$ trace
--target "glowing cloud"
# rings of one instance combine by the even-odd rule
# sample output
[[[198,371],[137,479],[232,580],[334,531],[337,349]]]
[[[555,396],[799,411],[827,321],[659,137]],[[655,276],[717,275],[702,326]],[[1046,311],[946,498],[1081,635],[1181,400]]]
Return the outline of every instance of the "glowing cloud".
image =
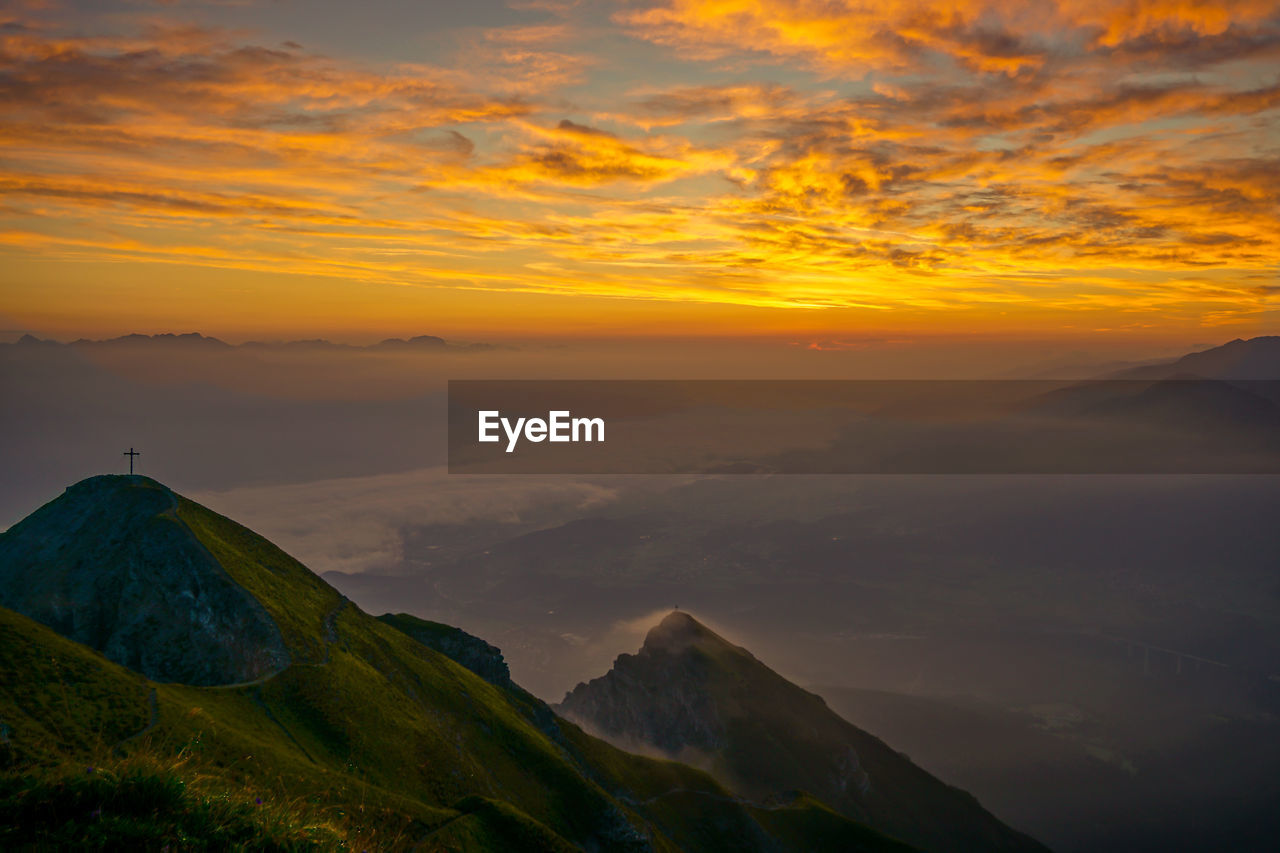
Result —
[[[759,330],[814,325],[798,315],[828,311],[831,326],[997,329],[1013,314],[1026,329],[1259,324],[1275,304],[1275,246],[1280,245],[1280,156],[1275,149],[1280,89],[1271,72],[1280,53],[1280,8],[1275,3],[1127,2],[819,2],[815,0],[663,0],[600,12],[589,4],[522,4],[508,19],[457,23],[436,52],[406,58],[300,47],[289,32],[252,33],[174,16],[163,21],[119,12],[75,23],[38,9],[11,16],[0,30],[0,252],[11,269],[57,270],[56,284],[8,273],[0,309],[30,323],[75,328],[94,316],[93,301],[120,297],[119,270],[130,270],[130,289],[185,329],[200,317],[231,323],[223,284],[174,288],[175,269],[216,270],[241,293],[241,311],[287,315],[305,287],[281,286],[281,276],[324,282],[328,323],[396,316],[492,318],[497,294],[543,295],[537,328],[605,311],[623,325],[639,303],[753,306]],[[530,323],[525,302],[496,326]]]

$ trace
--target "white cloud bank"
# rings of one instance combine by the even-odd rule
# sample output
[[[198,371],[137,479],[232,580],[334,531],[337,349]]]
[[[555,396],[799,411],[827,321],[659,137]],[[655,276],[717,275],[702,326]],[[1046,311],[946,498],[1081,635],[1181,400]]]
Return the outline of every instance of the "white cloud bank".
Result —
[[[432,468],[393,474],[323,480],[297,484],[246,487],[192,494],[192,498],[264,535],[318,573],[333,570],[354,573],[373,571],[396,572],[403,559],[403,531],[424,525],[481,522],[522,523],[536,509],[540,516],[558,509],[566,513],[583,512],[612,502],[620,490],[615,486],[560,477],[506,477],[449,475],[446,468]]]

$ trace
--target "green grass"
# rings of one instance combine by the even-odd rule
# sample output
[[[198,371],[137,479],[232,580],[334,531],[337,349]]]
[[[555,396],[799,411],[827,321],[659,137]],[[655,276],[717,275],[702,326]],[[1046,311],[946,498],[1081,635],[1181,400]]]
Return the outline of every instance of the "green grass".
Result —
[[[336,641],[325,645],[325,664],[298,664],[261,684],[228,688],[155,684],[19,615],[0,608],[0,657],[6,668],[0,690],[4,804],[9,846],[40,842],[39,828],[59,824],[49,844],[87,847],[134,846],[157,849],[167,843],[273,849],[341,846],[354,837],[375,841],[374,850],[412,841],[437,850],[564,850],[610,838],[609,850],[649,843],[655,850],[751,850],[770,846],[760,819],[705,773],[675,762],[632,756],[541,712],[548,731],[538,728],[538,701],[521,690],[498,688],[403,634],[348,606],[334,620]],[[812,824],[829,834],[826,824],[770,813],[770,824],[801,840]],[[85,818],[110,801],[106,821]],[[156,714],[152,722],[148,697],[154,688]],[[138,811],[150,796],[156,807]],[[825,813],[826,822],[849,822]]]
[[[430,833],[419,842],[421,848],[430,851],[470,851],[474,850],[523,851],[530,853],[572,853],[578,849],[541,824],[500,801],[471,795],[457,804],[458,816]]]
[[[472,636],[458,628],[441,623],[423,619],[404,613],[386,614],[378,617],[379,621],[391,626],[433,648],[440,642],[456,641]]]
[[[654,849],[658,851],[777,849],[750,808],[702,772],[681,764],[633,756],[588,736],[520,688],[495,686],[447,657],[359,610],[299,563],[252,531],[176,495],[176,512],[164,516],[211,553],[232,579],[259,601],[279,626],[293,661],[284,671],[253,683],[218,688],[155,683],[19,614],[0,608],[0,791],[3,801],[1,848],[33,844],[75,847],[326,849],[357,843],[378,850],[418,843],[430,850]],[[808,849],[804,835],[813,822],[807,805],[785,828],[793,849]]]
[[[299,562],[269,541],[243,526],[183,497],[175,495],[177,502],[177,517],[224,568],[232,579],[262,604],[276,623],[296,663],[306,662],[317,663],[324,660],[329,619],[345,600],[338,592]]]
[[[0,608],[0,769],[56,760],[69,753],[86,753],[105,744],[115,744],[147,726],[149,684],[145,678],[113,664],[99,654],[5,608]]]
[[[850,821],[810,795],[802,795],[784,808],[753,808],[752,812],[757,821],[768,830],[771,835],[785,846],[795,849],[804,849],[817,853],[912,853],[916,848],[888,837],[865,825]]]
[[[26,772],[68,756],[82,757],[118,749],[151,748],[163,755],[183,754],[229,785],[256,785],[281,798],[303,797],[317,802],[364,806],[367,814],[391,813],[426,830],[456,818],[452,804],[473,795],[504,800],[521,813],[536,814],[558,834],[585,841],[620,810],[610,797],[590,781],[494,687],[454,662],[350,607],[334,620],[337,636],[323,665],[296,665],[263,684],[230,689],[154,684],[16,613],[0,610],[0,658],[7,668],[0,694],[0,721],[5,735],[0,753],[9,771]],[[143,737],[137,737],[150,723],[148,695],[156,692],[156,725]]]
[[[282,799],[248,789],[233,790],[215,778],[200,776],[185,758],[163,760],[147,751],[124,758],[89,764],[68,765],[0,777],[0,848],[30,847],[97,850],[146,849],[222,850],[232,848],[272,851],[338,850],[373,840],[363,836],[343,814],[315,807],[298,798]],[[398,846],[395,838],[378,839],[382,848]]]

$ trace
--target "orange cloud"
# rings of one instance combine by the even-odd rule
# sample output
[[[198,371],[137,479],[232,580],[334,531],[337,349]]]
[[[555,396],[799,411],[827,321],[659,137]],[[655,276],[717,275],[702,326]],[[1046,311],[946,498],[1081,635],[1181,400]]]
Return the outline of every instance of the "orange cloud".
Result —
[[[1019,75],[1093,51],[1139,50],[1152,42],[1167,41],[1186,48],[1187,36],[1224,37],[1241,45],[1259,34],[1275,45],[1276,3],[1257,0],[1226,5],[1214,0],[1066,0],[1030,4],[991,0],[842,0],[665,0],[618,14],[618,20],[640,36],[702,58],[722,57],[748,50],[781,59],[803,60],[832,74],[859,76],[872,71],[919,69],[944,59],[972,71]]]
[[[586,187],[625,182],[648,186],[672,181],[695,173],[713,171],[729,164],[728,157],[717,152],[700,148],[686,140],[660,137],[648,137],[638,142],[629,142],[609,132],[564,119],[550,128],[530,123],[523,126],[527,140],[520,143],[518,152],[506,162],[492,167],[467,170],[468,174],[450,174],[448,180],[481,186],[516,187],[524,185],[550,185]]]
[[[1107,316],[1106,327],[1121,328],[1116,314],[1222,323],[1255,317],[1274,303],[1274,245],[1280,245],[1280,165],[1273,148],[1280,88],[1253,65],[1280,48],[1272,6],[1245,3],[1224,19],[1220,8],[1198,3],[1054,3],[1035,16],[1018,3],[835,3],[804,0],[676,0],[624,13],[626,30],[712,64],[690,66],[688,84],[664,86],[618,73],[614,58],[585,52],[570,4],[549,24],[493,29],[469,36],[465,65],[377,64],[323,57],[294,46],[262,47],[226,32],[179,25],[144,28],[134,35],[78,36],[22,25],[0,30],[0,195],[0,252],[7,258],[136,265],[157,294],[178,265],[233,271],[253,281],[288,273],[358,287],[460,301],[482,316],[487,294],[502,293],[750,306],[772,312],[841,310],[989,322],[1011,310],[1054,324],[1073,312]],[[747,73],[761,57],[793,67],[786,86]],[[29,311],[41,298],[27,287],[19,307]]]

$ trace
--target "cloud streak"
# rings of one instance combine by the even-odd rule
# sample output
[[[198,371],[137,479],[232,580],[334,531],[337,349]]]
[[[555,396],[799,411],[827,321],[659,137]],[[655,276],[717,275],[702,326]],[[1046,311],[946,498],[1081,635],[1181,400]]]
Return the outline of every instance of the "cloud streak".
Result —
[[[783,328],[797,312],[832,310],[883,326],[888,311],[901,327],[999,325],[1011,310],[1036,329],[1146,321],[1190,326],[1255,323],[1271,309],[1274,292],[1256,284],[1274,272],[1277,218],[1280,10],[1275,3],[1060,0],[1051,4],[820,2],[813,0],[664,0],[623,4],[604,17],[584,4],[523,5],[520,20],[459,29],[454,50],[427,62],[327,53],[189,19],[119,18],[76,26],[31,11],[0,28],[0,250],[12,258],[134,266],[157,295],[175,264],[229,270],[247,276],[294,275],[423,293],[409,308],[427,318],[440,292],[477,316],[494,292],[595,299],[603,311],[616,300],[753,307]],[[19,317],[84,311],[17,282],[0,308]],[[679,73],[647,75],[654,53]],[[1210,277],[1212,290],[1185,285],[1192,276]]]

